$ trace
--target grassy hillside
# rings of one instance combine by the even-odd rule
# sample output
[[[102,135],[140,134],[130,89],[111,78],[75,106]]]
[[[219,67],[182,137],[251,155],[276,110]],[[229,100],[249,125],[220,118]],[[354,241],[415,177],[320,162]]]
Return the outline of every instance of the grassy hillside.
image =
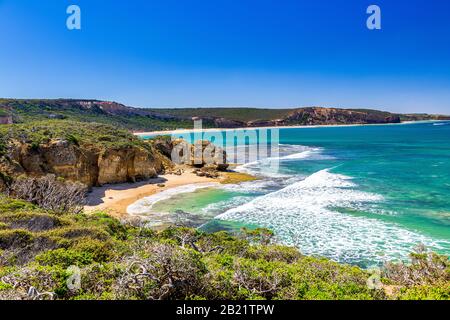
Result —
[[[200,117],[223,118],[245,122],[257,120],[274,120],[286,117],[293,109],[275,109],[253,108],[177,108],[175,109],[154,109],[154,111],[163,114],[186,117]]]
[[[84,145],[95,146],[101,148],[117,148],[131,146],[139,146],[146,147],[147,144],[126,130],[122,130],[106,124],[91,122],[80,122],[65,120],[46,120],[44,121],[32,121],[20,124],[4,125],[0,126],[0,146],[5,145],[7,140],[13,139],[36,146],[40,144],[46,143],[52,139],[65,139],[77,145]]]
[[[100,212],[92,215],[57,214],[40,209],[26,202],[0,196],[0,299],[212,299],[449,299],[449,266],[447,258],[425,253],[415,254],[415,263],[411,266],[401,265],[387,269],[382,275],[378,289],[371,289],[366,282],[374,274],[354,266],[339,264],[326,259],[305,256],[293,248],[271,244],[271,232],[263,229],[243,230],[239,235],[232,235],[225,232],[206,234],[194,229],[175,227],[157,233],[147,229],[124,224]],[[81,280],[78,287],[75,277],[79,275]]]
[[[134,108],[123,105],[119,103],[94,100],[80,100],[60,99],[52,100],[0,99],[0,110],[6,110],[13,115],[13,123],[26,123],[38,121],[56,120],[57,121],[64,120],[84,122],[96,122],[111,125],[115,127],[136,131],[170,130],[182,128],[193,128],[192,118],[202,118],[204,127],[232,128],[237,127],[283,125],[347,124],[364,123],[391,123],[404,120],[450,119],[450,117],[421,114],[413,115],[400,115],[387,112],[367,109],[343,109],[311,107],[307,108],[287,109],[241,108],[182,108],[170,109]]]
[[[146,114],[139,114],[131,112],[127,109],[123,112],[115,113],[111,113],[104,110],[92,100],[94,106],[90,107],[86,107],[80,104],[78,100],[18,100],[0,99],[0,105],[4,105],[11,108],[13,117],[15,123],[25,123],[37,121],[45,121],[53,119],[58,120],[65,120],[85,122],[96,122],[111,125],[115,127],[132,130],[146,130],[150,128],[156,130],[167,130],[179,128],[192,127],[192,121],[187,121],[180,119],[160,119],[154,116],[150,113]]]

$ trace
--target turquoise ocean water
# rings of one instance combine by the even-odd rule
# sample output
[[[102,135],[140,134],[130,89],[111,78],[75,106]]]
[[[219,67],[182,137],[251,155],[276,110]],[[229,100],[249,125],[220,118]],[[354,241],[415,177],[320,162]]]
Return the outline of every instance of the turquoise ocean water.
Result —
[[[236,170],[257,175],[260,180],[233,185],[204,185],[199,188],[184,187],[170,194],[160,195],[149,202],[141,201],[129,209],[157,219],[172,216],[180,210],[195,218],[201,228],[206,231],[231,230],[246,226],[254,227],[260,226],[272,229],[278,242],[298,247],[305,254],[324,256],[337,261],[365,266],[391,260],[405,259],[414,246],[421,242],[440,253],[450,254],[450,122],[424,122],[414,124],[280,129],[279,136],[280,144],[279,171],[268,170],[271,158],[263,158],[241,166]]]

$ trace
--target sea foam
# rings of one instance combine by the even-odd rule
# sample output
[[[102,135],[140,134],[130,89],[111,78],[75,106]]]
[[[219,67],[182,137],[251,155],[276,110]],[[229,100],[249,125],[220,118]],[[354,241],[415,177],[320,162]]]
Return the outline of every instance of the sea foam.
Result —
[[[332,173],[327,169],[315,173],[303,180],[292,184],[280,190],[259,197],[238,207],[231,209],[216,217],[215,219],[230,220],[254,224],[272,229],[275,233],[277,240],[285,244],[296,246],[305,254],[325,256],[337,261],[363,264],[367,261],[379,261],[397,259],[404,259],[411,250],[413,246],[420,242],[438,248],[446,243],[439,243],[427,237],[400,227],[394,224],[370,218],[340,213],[335,208],[344,208],[358,210],[364,210],[373,203],[383,201],[383,197],[377,194],[355,190],[357,186],[349,176]]]
[[[174,196],[185,193],[190,193],[194,192],[199,189],[215,187],[219,184],[214,182],[212,183],[202,183],[185,185],[168,189],[153,195],[149,196],[137,201],[129,206],[128,205],[127,212],[129,215],[142,216],[152,214],[152,206],[158,202],[172,198]]]
[[[275,156],[264,157],[257,160],[242,164],[236,168],[236,171],[250,174],[262,177],[286,179],[292,177],[292,175],[279,170],[279,166],[272,164],[275,162],[281,163],[285,161],[314,160],[330,160],[335,159],[328,155],[324,155],[322,148],[304,146],[300,145],[288,145],[284,144],[279,146],[279,154]]]

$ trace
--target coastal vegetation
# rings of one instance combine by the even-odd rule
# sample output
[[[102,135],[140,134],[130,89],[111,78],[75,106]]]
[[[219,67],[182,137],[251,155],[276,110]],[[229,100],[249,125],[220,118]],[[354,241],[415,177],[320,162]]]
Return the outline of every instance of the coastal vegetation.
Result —
[[[373,287],[367,284],[373,273],[355,266],[340,264],[323,258],[304,256],[295,248],[272,244],[272,233],[266,229],[244,230],[236,234],[220,232],[210,234],[181,226],[176,226],[157,232],[135,225],[125,224],[101,212],[88,215],[82,213],[78,214],[58,213],[42,209],[27,202],[2,196],[0,200],[0,299],[450,299],[450,265],[447,258],[427,251],[423,248],[412,254],[411,264],[391,264],[382,269],[378,286]],[[80,277],[79,286],[73,286],[74,275]]]
[[[250,108],[156,108],[135,108],[114,102],[94,100],[82,100],[60,99],[53,100],[37,99],[0,99],[0,110],[9,110],[14,123],[27,123],[36,121],[57,120],[66,120],[84,122],[96,122],[111,125],[116,128],[120,128],[135,131],[159,131],[193,127],[193,119],[202,120],[203,128],[225,128],[271,126],[353,124],[394,123],[405,121],[450,119],[450,116],[421,114],[395,114],[387,112],[369,109],[349,109],[313,107],[282,109]]]
[[[119,104],[90,100],[76,101],[78,100],[20,100],[0,99],[0,106],[7,106],[11,111],[14,123],[27,123],[36,121],[59,120],[66,120],[82,122],[95,122],[110,125],[116,128],[131,130],[145,130],[151,128],[157,130],[173,129],[179,127],[192,127],[192,121],[183,121],[179,119],[171,119],[167,117],[159,118],[150,113],[149,114],[138,112],[139,109],[129,108]]]
[[[245,229],[234,233],[224,232],[208,233],[179,224],[160,231],[148,229],[138,221],[121,221],[102,211],[87,214],[81,209],[86,188],[106,183],[130,182],[155,176],[169,166],[167,155],[170,151],[169,139],[161,137],[147,142],[139,139],[129,132],[107,124],[73,121],[69,118],[37,120],[0,126],[0,212],[0,299],[280,299],[450,299],[450,264],[448,258],[428,251],[420,245],[407,263],[388,263],[378,271],[363,269],[357,266],[338,263],[325,258],[304,255],[296,248],[275,244],[272,231],[265,229]],[[234,183],[254,179],[238,173],[226,173],[225,183]]]
[[[148,147],[148,144],[139,139],[126,130],[119,129],[109,125],[93,122],[80,122],[65,120],[47,120],[41,121],[34,121],[10,125],[4,125],[0,126],[0,141],[4,147],[7,140],[18,140],[32,145],[36,145],[47,143],[53,139],[66,139],[74,145],[92,146],[100,148],[116,148],[136,146],[143,147]]]

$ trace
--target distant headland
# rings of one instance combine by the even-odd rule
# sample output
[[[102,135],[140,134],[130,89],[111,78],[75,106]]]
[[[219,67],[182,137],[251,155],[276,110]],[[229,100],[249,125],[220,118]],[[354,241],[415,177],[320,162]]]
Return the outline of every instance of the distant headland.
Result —
[[[363,108],[358,109],[320,107],[283,108],[281,109],[234,107],[218,108],[136,108],[115,102],[95,100],[73,99],[0,99],[0,124],[23,123],[53,119],[101,123],[108,124],[136,132],[173,130],[182,128],[190,130],[193,126],[193,120],[202,120],[203,128],[232,128],[311,125],[381,124],[388,123],[398,123],[406,121],[437,120],[450,120],[450,115],[412,114],[401,114]]]

